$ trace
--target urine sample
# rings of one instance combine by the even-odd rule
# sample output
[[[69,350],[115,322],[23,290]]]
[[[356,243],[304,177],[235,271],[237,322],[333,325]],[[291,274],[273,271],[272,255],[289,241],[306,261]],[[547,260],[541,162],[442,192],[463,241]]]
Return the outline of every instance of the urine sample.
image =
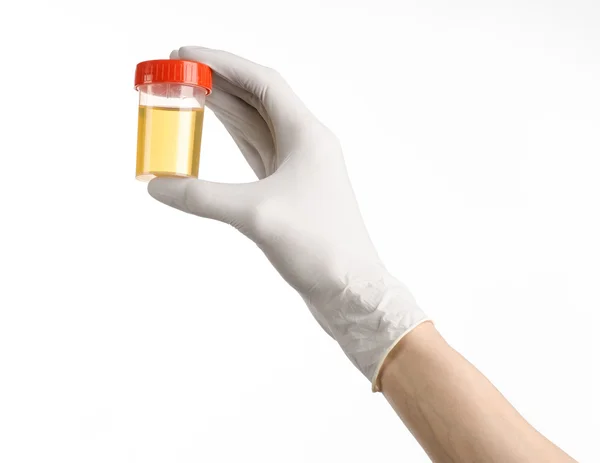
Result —
[[[147,181],[160,176],[198,177],[205,100],[212,87],[212,74],[210,68],[203,64],[184,60],[154,60],[140,63],[136,66],[135,87],[139,94],[136,176],[138,180]]]

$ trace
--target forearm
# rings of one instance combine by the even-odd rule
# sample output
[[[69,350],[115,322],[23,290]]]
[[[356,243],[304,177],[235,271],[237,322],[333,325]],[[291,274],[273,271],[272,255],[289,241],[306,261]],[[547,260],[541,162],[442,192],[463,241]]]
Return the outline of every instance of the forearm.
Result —
[[[386,398],[434,462],[463,462],[496,461],[505,463],[541,461],[554,462],[574,462],[571,458],[529,425],[500,393],[479,371],[446,343],[431,323],[425,322],[406,335],[387,358],[380,375],[380,387]]]

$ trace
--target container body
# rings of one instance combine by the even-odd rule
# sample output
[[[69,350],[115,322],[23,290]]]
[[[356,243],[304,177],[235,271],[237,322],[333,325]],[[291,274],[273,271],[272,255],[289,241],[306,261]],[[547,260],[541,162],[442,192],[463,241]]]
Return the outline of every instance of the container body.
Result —
[[[201,87],[175,83],[155,83],[138,86],[139,96],[138,135],[137,146],[136,179],[143,181],[148,181],[155,177],[162,176],[198,177],[205,99],[208,91]]]

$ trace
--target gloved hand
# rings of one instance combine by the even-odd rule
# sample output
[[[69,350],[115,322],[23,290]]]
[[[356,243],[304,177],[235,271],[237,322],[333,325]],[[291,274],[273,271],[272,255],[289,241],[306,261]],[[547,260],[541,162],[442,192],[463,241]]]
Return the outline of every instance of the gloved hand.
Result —
[[[339,344],[348,357],[371,382],[376,391],[378,373],[387,354],[404,335],[427,319],[406,288],[386,271],[368,235],[351,186],[338,140],[305,106],[277,72],[226,52],[199,47],[182,47],[170,57],[203,62],[213,69],[213,91],[206,103],[227,129],[260,180],[243,184],[223,184],[194,179],[158,178],[149,182],[149,193],[157,200],[186,212],[228,223],[255,242],[283,277],[302,297],[318,322]]]

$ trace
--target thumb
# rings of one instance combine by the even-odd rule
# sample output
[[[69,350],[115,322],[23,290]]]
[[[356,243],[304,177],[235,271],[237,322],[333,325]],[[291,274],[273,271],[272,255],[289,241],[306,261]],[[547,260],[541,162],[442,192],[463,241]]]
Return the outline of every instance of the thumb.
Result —
[[[250,184],[231,184],[210,182],[193,178],[162,177],[153,179],[148,186],[148,193],[157,200],[163,203],[188,213],[224,222],[239,227],[244,220],[251,203]]]

